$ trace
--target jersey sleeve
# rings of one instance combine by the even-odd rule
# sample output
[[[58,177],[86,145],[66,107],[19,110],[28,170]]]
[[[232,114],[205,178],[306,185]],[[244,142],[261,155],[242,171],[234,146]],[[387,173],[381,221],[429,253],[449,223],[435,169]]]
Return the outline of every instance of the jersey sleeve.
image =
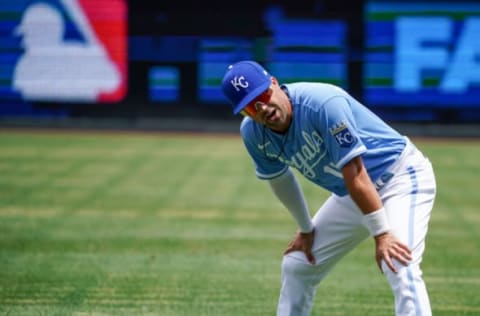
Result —
[[[325,142],[332,161],[336,168],[340,169],[351,160],[365,152],[366,148],[360,138],[356,122],[347,99],[341,96],[336,96],[326,102],[320,111],[320,121],[327,123],[320,125],[322,130],[320,131],[324,137]]]
[[[252,125],[254,123],[245,119],[242,123],[240,133],[245,146],[252,160],[255,167],[255,171],[258,178],[265,180],[273,179],[283,174],[288,170],[288,166],[277,159],[269,158],[262,149],[265,146],[264,141],[261,136],[256,133]]]

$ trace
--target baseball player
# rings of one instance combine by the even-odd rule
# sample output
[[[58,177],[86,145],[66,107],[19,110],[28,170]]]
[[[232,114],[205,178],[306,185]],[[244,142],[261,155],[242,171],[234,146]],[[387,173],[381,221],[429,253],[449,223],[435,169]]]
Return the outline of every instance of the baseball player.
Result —
[[[430,162],[407,137],[401,135],[341,88],[330,84],[307,82],[281,84],[257,62],[246,60],[228,66],[222,82],[222,91],[233,106],[233,114],[245,114],[240,129],[241,136],[254,164],[257,177],[268,181],[273,192],[291,214],[298,225],[298,231],[284,253],[282,265],[282,283],[276,315],[309,315],[317,286],[340,259],[371,235],[375,241],[375,254],[377,265],[386,277],[394,294],[396,315],[431,315],[430,303],[420,267],[424,250],[428,224],[436,192],[435,178]],[[309,180],[332,193],[312,218],[301,188],[291,168],[296,169]]]

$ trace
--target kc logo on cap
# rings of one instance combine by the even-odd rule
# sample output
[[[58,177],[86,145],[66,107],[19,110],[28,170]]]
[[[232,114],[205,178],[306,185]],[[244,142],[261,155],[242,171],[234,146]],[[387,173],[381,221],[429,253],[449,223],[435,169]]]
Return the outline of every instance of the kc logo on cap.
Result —
[[[232,105],[234,114],[238,114],[245,106],[266,90],[268,89],[271,83],[271,77],[267,71],[260,65],[256,62],[247,60],[238,62],[229,66],[222,81],[222,90],[224,94],[228,99]]]
[[[233,86],[236,90],[238,93],[240,90],[240,88],[238,87],[247,88],[249,85],[250,84],[246,81],[244,76],[236,77],[236,76],[230,81]]]

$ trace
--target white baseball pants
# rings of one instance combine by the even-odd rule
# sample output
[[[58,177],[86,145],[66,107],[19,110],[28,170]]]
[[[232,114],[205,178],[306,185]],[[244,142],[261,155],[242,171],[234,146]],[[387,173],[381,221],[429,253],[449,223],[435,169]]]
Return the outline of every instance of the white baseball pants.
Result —
[[[430,215],[434,202],[436,187],[435,179],[431,164],[413,145],[409,144],[397,162],[388,170],[395,175],[378,191],[385,207],[393,233],[412,250],[412,260],[407,267],[397,263],[399,273],[393,273],[383,262],[383,271],[392,289],[395,300],[395,312],[397,316],[407,316],[414,315],[431,316],[431,309],[427,291],[422,277],[421,264]],[[315,237],[313,248],[316,264],[312,265],[308,262],[303,252],[293,252],[283,257],[282,266],[282,283],[276,316],[305,316],[310,314],[316,290],[320,282],[340,259],[369,236],[361,211],[349,196],[340,197],[332,194],[314,216]],[[375,263],[372,248],[372,265]]]

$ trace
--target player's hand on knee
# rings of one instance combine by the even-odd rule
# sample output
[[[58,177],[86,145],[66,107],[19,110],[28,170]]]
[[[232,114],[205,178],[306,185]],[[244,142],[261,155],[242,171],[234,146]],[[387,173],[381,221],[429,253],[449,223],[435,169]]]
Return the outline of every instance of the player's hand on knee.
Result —
[[[398,271],[393,262],[393,259],[406,266],[412,258],[411,251],[408,246],[403,243],[391,233],[388,232],[380,235],[375,236],[376,250],[376,261],[379,268],[382,272],[382,268],[381,265],[384,260],[389,269],[396,273],[399,272]]]
[[[312,253],[312,249],[314,240],[314,229],[309,233],[305,233],[297,232],[293,240],[289,244],[283,255],[286,255],[294,251],[300,251],[304,252],[308,260],[311,264],[315,264],[315,258]]]

